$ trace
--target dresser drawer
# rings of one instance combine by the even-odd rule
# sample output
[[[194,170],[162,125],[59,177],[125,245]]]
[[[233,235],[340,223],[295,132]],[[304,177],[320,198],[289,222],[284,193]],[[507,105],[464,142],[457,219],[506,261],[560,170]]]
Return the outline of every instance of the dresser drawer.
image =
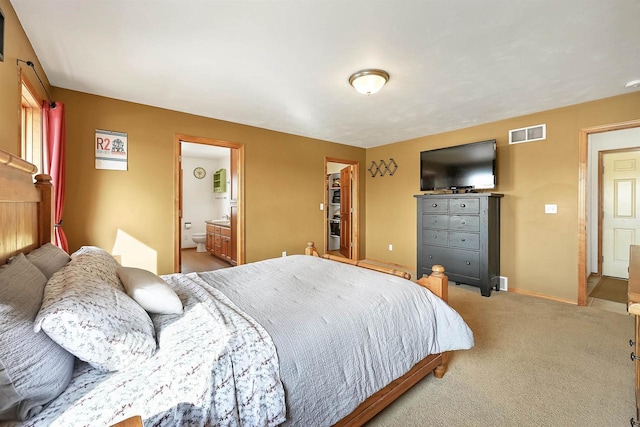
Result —
[[[450,200],[449,212],[455,214],[466,213],[471,214],[475,214],[479,213],[480,202],[478,198],[455,198]]]
[[[447,268],[446,266],[449,262],[449,258],[447,256],[448,248],[443,247],[429,246],[423,246],[422,264],[424,267],[424,273],[428,275],[430,274],[432,266],[437,264],[445,266],[445,272]]]
[[[433,229],[423,230],[423,243],[427,245],[448,246],[449,237],[449,233],[448,231]]]
[[[445,270],[445,274],[449,274],[470,279],[474,281],[479,279],[480,273],[480,253],[476,252],[458,249],[424,245],[422,255],[423,274],[429,274],[433,265],[438,264],[444,266]]]
[[[445,199],[422,199],[422,208],[423,212],[428,213],[448,213],[448,204],[449,200]]]
[[[423,228],[436,229],[449,229],[449,215],[423,215],[423,222],[422,224]]]
[[[478,232],[480,229],[480,220],[479,216],[468,216],[452,215],[449,219],[449,227],[451,230],[462,231],[467,231]]]
[[[457,248],[475,250],[479,250],[480,247],[479,242],[479,234],[467,233],[453,232],[449,232],[449,246],[453,248]]]
[[[476,280],[480,278],[480,253],[472,251],[457,249],[447,249],[447,258],[448,264],[444,264],[445,270],[445,275],[447,270],[448,270],[457,275],[465,276]]]

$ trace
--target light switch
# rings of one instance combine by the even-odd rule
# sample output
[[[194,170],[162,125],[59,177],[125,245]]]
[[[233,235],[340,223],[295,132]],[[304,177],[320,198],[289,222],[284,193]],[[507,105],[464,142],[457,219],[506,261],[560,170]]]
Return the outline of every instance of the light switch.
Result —
[[[545,214],[557,214],[557,204],[545,204]]]
[[[324,209],[324,204],[322,203],[320,203],[320,211],[323,211]]]

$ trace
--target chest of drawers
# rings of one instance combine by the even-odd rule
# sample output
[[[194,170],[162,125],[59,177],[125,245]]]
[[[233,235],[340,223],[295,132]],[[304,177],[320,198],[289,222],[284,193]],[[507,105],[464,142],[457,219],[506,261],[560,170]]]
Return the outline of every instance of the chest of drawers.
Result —
[[[417,268],[418,278],[424,274],[429,275],[434,264],[439,264],[445,267],[449,280],[479,287],[483,296],[490,296],[492,288],[498,289],[500,270],[500,204],[501,194],[487,193],[465,193],[467,194],[417,195]]]

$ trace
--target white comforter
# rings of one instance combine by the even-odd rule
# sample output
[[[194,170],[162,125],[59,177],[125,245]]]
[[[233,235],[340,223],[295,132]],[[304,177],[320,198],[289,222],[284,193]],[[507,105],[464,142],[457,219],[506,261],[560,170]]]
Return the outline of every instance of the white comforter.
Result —
[[[156,354],[142,365],[131,370],[104,374],[85,363],[80,363],[68,388],[41,413],[21,426],[107,426],[134,415],[141,415],[145,426],[271,426],[279,424],[285,420],[284,392],[279,378],[278,361],[274,346],[269,336],[262,327],[241,311],[219,291],[208,286],[196,274],[164,276],[165,280],[175,289],[183,302],[186,311],[181,315],[153,316],[159,348]]]

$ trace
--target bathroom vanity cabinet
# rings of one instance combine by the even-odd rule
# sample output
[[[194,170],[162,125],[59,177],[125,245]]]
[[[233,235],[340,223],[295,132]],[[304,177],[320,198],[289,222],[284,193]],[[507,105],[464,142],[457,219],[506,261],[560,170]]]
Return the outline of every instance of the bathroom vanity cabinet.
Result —
[[[206,248],[208,252],[230,263],[235,264],[236,262],[232,256],[232,244],[231,231],[230,227],[219,225],[206,224],[206,233],[207,237],[206,242]]]

